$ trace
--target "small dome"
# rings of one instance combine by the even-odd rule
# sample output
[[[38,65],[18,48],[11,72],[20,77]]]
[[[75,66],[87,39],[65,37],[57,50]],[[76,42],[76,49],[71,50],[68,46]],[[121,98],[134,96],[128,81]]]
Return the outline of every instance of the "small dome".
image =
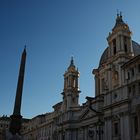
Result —
[[[99,66],[103,65],[102,64],[107,62],[109,56],[108,53],[109,47],[107,47],[103,53],[100,59]]]
[[[103,53],[100,59],[99,66],[99,67],[103,64],[107,62],[109,58],[108,51],[109,53],[109,47],[107,47]],[[132,41],[132,52],[134,55],[135,56],[139,55],[140,53],[140,44],[136,43],[138,42]]]

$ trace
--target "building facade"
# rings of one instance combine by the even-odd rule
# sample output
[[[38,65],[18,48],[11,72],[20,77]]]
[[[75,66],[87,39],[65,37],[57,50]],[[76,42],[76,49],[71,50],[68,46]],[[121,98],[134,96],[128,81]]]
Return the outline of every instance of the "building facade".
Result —
[[[117,14],[116,21],[115,25],[112,30],[109,34],[107,38],[108,46],[103,53],[100,59],[99,65],[97,69],[93,69],[92,72],[95,78],[95,97],[86,97],[87,101],[81,105],[79,103],[79,98],[80,92],[79,88],[78,79],[80,74],[74,63],[73,57],[67,70],[64,74],[64,88],[62,94],[63,98],[62,102],[60,102],[53,106],[54,110],[53,112],[48,113],[36,116],[27,122],[23,124],[22,128],[21,133],[25,140],[140,140],[140,45],[131,39],[131,32],[128,25],[124,22],[121,14]]]

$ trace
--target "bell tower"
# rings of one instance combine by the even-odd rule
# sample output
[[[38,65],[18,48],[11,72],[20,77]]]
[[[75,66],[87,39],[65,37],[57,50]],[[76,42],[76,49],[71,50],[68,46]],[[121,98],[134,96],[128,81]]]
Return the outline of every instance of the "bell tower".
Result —
[[[79,69],[75,69],[77,68],[75,67],[73,58],[72,56],[70,63],[70,64],[67,70],[64,74],[64,87],[62,95],[63,95],[63,105],[62,110],[65,111],[69,110],[75,107],[78,107],[79,105],[79,93],[80,93],[78,81],[79,75],[80,74],[78,70]]]
[[[93,72],[92,72],[95,76],[95,85],[96,83],[95,90],[95,95],[98,96],[102,94],[108,94],[109,92],[114,90],[122,86],[123,84],[123,79],[122,81],[124,74],[123,76],[122,68],[121,68],[123,64],[131,59],[134,55],[133,46],[131,36],[131,32],[128,25],[123,21],[123,17],[121,12],[119,13],[117,13],[115,24],[112,29],[107,38],[108,44],[108,46],[104,51],[102,55],[99,63],[99,67],[97,69],[93,69]]]
[[[115,26],[113,28],[111,33],[109,33],[109,37],[108,35],[107,39],[109,46],[109,56],[112,57],[116,56],[123,55],[129,56],[132,55],[131,44],[131,32],[128,25],[123,21],[123,18],[121,12],[119,13],[121,14],[117,14]]]

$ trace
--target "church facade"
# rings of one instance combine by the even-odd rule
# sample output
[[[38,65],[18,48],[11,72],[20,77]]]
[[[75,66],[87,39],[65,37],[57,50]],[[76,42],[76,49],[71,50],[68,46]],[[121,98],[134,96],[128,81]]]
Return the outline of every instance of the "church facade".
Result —
[[[128,25],[124,22],[121,14],[117,14],[116,21],[115,25],[112,30],[109,34],[107,38],[108,46],[103,53],[100,59],[99,65],[97,69],[93,69],[92,72],[95,78],[95,97],[86,97],[87,101],[81,105],[79,105],[79,99],[80,93],[78,81],[80,74],[74,63],[73,57],[69,66],[64,74],[64,86],[62,94],[63,98],[62,102],[60,102],[53,106],[54,111],[46,114],[39,115],[23,123],[21,131],[24,140],[140,140],[140,45],[131,39],[131,32]],[[2,127],[1,130],[2,133]]]

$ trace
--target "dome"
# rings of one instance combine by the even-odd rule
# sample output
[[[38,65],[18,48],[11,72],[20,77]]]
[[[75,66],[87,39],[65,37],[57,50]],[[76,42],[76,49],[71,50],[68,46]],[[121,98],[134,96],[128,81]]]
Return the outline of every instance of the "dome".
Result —
[[[136,56],[140,54],[140,44],[136,43],[138,42],[132,41],[132,50],[134,54],[134,56]]]
[[[107,47],[103,53],[100,59],[99,66],[99,67],[103,64],[107,62],[109,57],[108,53],[109,51],[109,47]],[[136,56],[140,54],[140,44],[139,44],[136,42],[132,40],[132,51],[135,57]]]
[[[106,63],[109,57],[108,53],[109,47],[107,47],[103,53],[100,59],[99,66],[103,64],[104,63]]]

